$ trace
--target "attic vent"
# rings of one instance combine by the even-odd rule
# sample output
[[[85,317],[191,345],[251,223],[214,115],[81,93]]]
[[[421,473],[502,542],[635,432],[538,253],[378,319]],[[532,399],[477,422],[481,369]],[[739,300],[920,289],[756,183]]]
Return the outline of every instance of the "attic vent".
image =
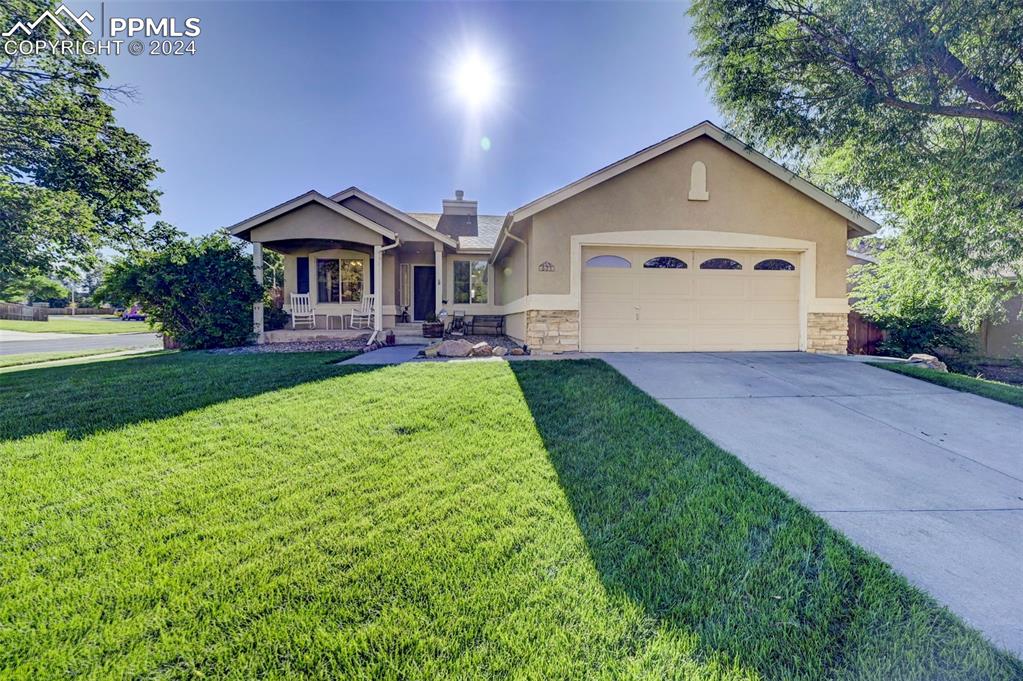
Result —
[[[692,201],[707,201],[709,197],[706,186],[706,167],[703,162],[697,161],[692,164],[691,173],[690,190],[687,198]]]

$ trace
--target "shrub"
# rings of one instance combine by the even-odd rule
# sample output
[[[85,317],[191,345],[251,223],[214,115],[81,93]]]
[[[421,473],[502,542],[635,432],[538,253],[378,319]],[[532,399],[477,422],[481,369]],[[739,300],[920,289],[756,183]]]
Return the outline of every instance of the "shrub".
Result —
[[[291,322],[291,317],[289,313],[280,306],[272,302],[268,302],[264,299],[264,330],[269,331],[276,330],[285,328]]]
[[[910,355],[914,353],[924,353],[947,356],[951,353],[970,353],[974,348],[974,341],[970,334],[954,324],[944,323],[941,312],[930,308],[922,308],[911,315],[897,316],[873,316],[869,319],[885,332],[885,339],[878,344],[878,350],[881,354],[892,355]]]
[[[184,349],[195,349],[238,346],[249,342],[253,335],[252,306],[263,299],[263,286],[254,279],[251,258],[224,233],[194,239],[171,241],[159,251],[144,253],[117,263],[108,271],[107,286],[125,298],[138,302],[160,330],[174,338]]]

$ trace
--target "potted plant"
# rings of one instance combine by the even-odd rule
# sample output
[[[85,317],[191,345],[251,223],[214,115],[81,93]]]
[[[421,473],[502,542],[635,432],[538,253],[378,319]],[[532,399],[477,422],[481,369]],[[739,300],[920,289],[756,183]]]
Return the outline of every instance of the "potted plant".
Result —
[[[436,314],[430,312],[426,317],[422,325],[422,335],[427,338],[439,338],[443,337],[444,327],[444,323],[438,320]]]

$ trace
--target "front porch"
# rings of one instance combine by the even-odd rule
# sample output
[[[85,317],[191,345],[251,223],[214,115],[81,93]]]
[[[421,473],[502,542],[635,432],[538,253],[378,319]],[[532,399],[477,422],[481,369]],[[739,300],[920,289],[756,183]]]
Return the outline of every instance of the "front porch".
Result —
[[[351,339],[366,335],[368,344],[382,339],[382,332],[401,322],[418,321],[441,311],[445,248],[455,249],[457,242],[422,225],[408,225],[376,213],[368,217],[366,204],[352,204],[357,211],[312,191],[231,228],[232,234],[251,242],[254,274],[258,282],[263,280],[265,249],[283,255],[283,309],[290,314],[294,295],[306,297],[313,319],[305,325],[290,323],[286,329],[265,330],[263,304],[253,306],[253,329],[259,343]],[[352,313],[365,305],[370,307],[370,324],[352,325]],[[404,337],[422,336],[418,331],[402,333]]]

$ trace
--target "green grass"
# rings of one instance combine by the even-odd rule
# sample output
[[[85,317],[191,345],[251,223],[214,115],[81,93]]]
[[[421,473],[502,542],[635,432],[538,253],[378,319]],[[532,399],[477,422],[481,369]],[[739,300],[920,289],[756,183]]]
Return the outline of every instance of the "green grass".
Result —
[[[1006,679],[1023,677],[1023,663],[988,646],[980,636],[630,384],[602,362],[422,363],[393,367],[337,366],[324,354],[219,355],[181,353],[74,366],[23,370],[0,384],[0,676],[138,678],[667,678]]]
[[[0,368],[28,365],[45,362],[91,356],[96,355],[117,352],[117,349],[94,349],[90,350],[23,353],[11,355],[0,355]]]
[[[871,366],[880,368],[916,378],[956,390],[970,393],[1012,405],[1023,407],[1023,387],[954,373],[945,373],[920,367],[891,362],[869,362]]]
[[[38,333],[48,332],[53,333],[96,334],[129,333],[139,333],[152,331],[147,322],[129,321],[122,321],[118,318],[113,316],[85,316],[53,315],[46,321],[12,320],[0,319],[0,330],[5,330]]]

